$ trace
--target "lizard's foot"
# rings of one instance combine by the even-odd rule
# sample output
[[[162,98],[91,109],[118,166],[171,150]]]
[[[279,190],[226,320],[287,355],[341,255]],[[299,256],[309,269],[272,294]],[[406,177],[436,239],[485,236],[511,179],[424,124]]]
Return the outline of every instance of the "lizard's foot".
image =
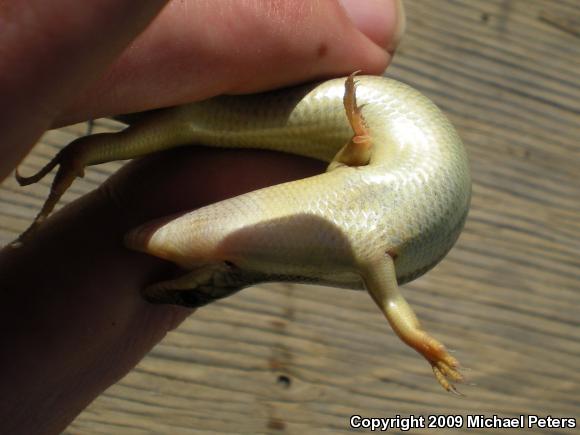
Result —
[[[366,138],[370,143],[370,139],[368,136],[368,132],[364,118],[362,114],[362,106],[358,106],[356,96],[356,91],[357,83],[354,78],[359,71],[356,71],[347,77],[345,84],[345,93],[343,98],[343,102],[348,120],[354,133],[354,137],[359,139],[354,141],[361,144]]]
[[[214,301],[228,296],[240,290],[249,284],[243,279],[243,273],[233,265],[224,263],[214,263],[203,266],[172,280],[159,282],[147,287],[143,291],[143,296],[149,302],[157,304],[174,304],[194,308],[206,305]]]
[[[344,108],[349,122],[354,134],[348,143],[339,151],[330,164],[328,170],[331,170],[341,166],[363,166],[369,164],[372,148],[372,141],[362,113],[362,106],[358,106],[356,98],[356,82],[354,78],[358,71],[353,73],[346,79],[345,86],[345,91],[343,99]]]
[[[456,358],[450,355],[444,345],[422,330],[416,330],[401,338],[410,346],[425,357],[432,367],[433,372],[438,382],[444,389],[461,396],[453,384],[455,382],[459,383],[464,381],[464,377],[459,371],[460,365]]]

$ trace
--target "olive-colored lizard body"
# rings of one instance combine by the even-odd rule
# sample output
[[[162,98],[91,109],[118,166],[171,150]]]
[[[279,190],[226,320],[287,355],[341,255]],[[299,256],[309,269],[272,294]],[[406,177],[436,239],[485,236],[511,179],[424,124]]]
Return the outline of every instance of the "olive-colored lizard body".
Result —
[[[149,301],[200,306],[262,281],[291,281],[361,289],[366,288],[401,339],[421,353],[430,362],[439,381],[447,390],[455,391],[451,382],[462,380],[457,361],[447,353],[444,346],[425,332],[397,288],[399,284],[416,278],[438,263],[454,244],[463,226],[469,206],[471,186],[467,156],[455,129],[433,103],[411,87],[384,77],[358,76],[356,91],[352,74],[347,80],[339,79],[256,95],[222,97],[159,111],[119,133],[87,136],[72,143],[36,176],[25,178],[17,175],[22,184],[35,182],[56,165],[60,165],[51,194],[35,225],[47,216],[70,183],[88,165],[140,156],[162,149],[194,143],[223,147],[267,148],[312,157],[330,162],[325,174],[262,189],[195,210],[168,221],[140,226],[125,237],[127,246],[173,261],[191,272],[174,280],[154,284],[143,291]]]

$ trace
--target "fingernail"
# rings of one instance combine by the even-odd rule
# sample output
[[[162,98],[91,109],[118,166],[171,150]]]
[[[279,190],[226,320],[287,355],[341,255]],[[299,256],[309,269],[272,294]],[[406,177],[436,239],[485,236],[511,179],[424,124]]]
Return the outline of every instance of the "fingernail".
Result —
[[[400,41],[404,33],[406,25],[405,11],[402,0],[339,0],[345,10],[356,27],[374,42],[384,48],[390,53],[394,52]]]

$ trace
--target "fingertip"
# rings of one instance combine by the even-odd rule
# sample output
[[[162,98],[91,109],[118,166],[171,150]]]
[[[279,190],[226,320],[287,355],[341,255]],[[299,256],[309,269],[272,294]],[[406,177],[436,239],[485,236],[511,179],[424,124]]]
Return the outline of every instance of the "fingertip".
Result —
[[[394,31],[392,35],[391,42],[387,49],[391,54],[395,51],[405,33],[407,24],[406,15],[403,0],[395,0],[396,11],[395,16],[396,23],[394,27]]]
[[[403,0],[369,0],[362,2],[359,0],[338,0],[348,15],[353,24],[373,42],[387,51],[392,54],[399,44],[405,30],[406,24],[405,14]]]

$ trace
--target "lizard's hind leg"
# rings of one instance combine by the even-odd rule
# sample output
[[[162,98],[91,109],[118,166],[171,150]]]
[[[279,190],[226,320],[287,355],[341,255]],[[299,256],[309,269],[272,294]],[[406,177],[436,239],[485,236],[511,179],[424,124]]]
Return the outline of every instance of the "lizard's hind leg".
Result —
[[[463,382],[464,378],[459,369],[459,363],[447,350],[444,345],[430,335],[424,330],[412,309],[399,291],[393,259],[389,255],[385,255],[378,261],[371,262],[362,273],[365,284],[369,293],[401,340],[425,357],[432,367],[433,372],[440,385],[448,391],[460,395],[453,384],[455,382]]]
[[[363,166],[368,164],[370,160],[372,152],[372,140],[362,113],[362,106],[357,105],[355,76],[358,71],[351,74],[345,81],[345,91],[343,99],[343,103],[346,115],[354,134],[350,140],[336,155],[333,160],[329,165],[328,172],[340,166]]]

